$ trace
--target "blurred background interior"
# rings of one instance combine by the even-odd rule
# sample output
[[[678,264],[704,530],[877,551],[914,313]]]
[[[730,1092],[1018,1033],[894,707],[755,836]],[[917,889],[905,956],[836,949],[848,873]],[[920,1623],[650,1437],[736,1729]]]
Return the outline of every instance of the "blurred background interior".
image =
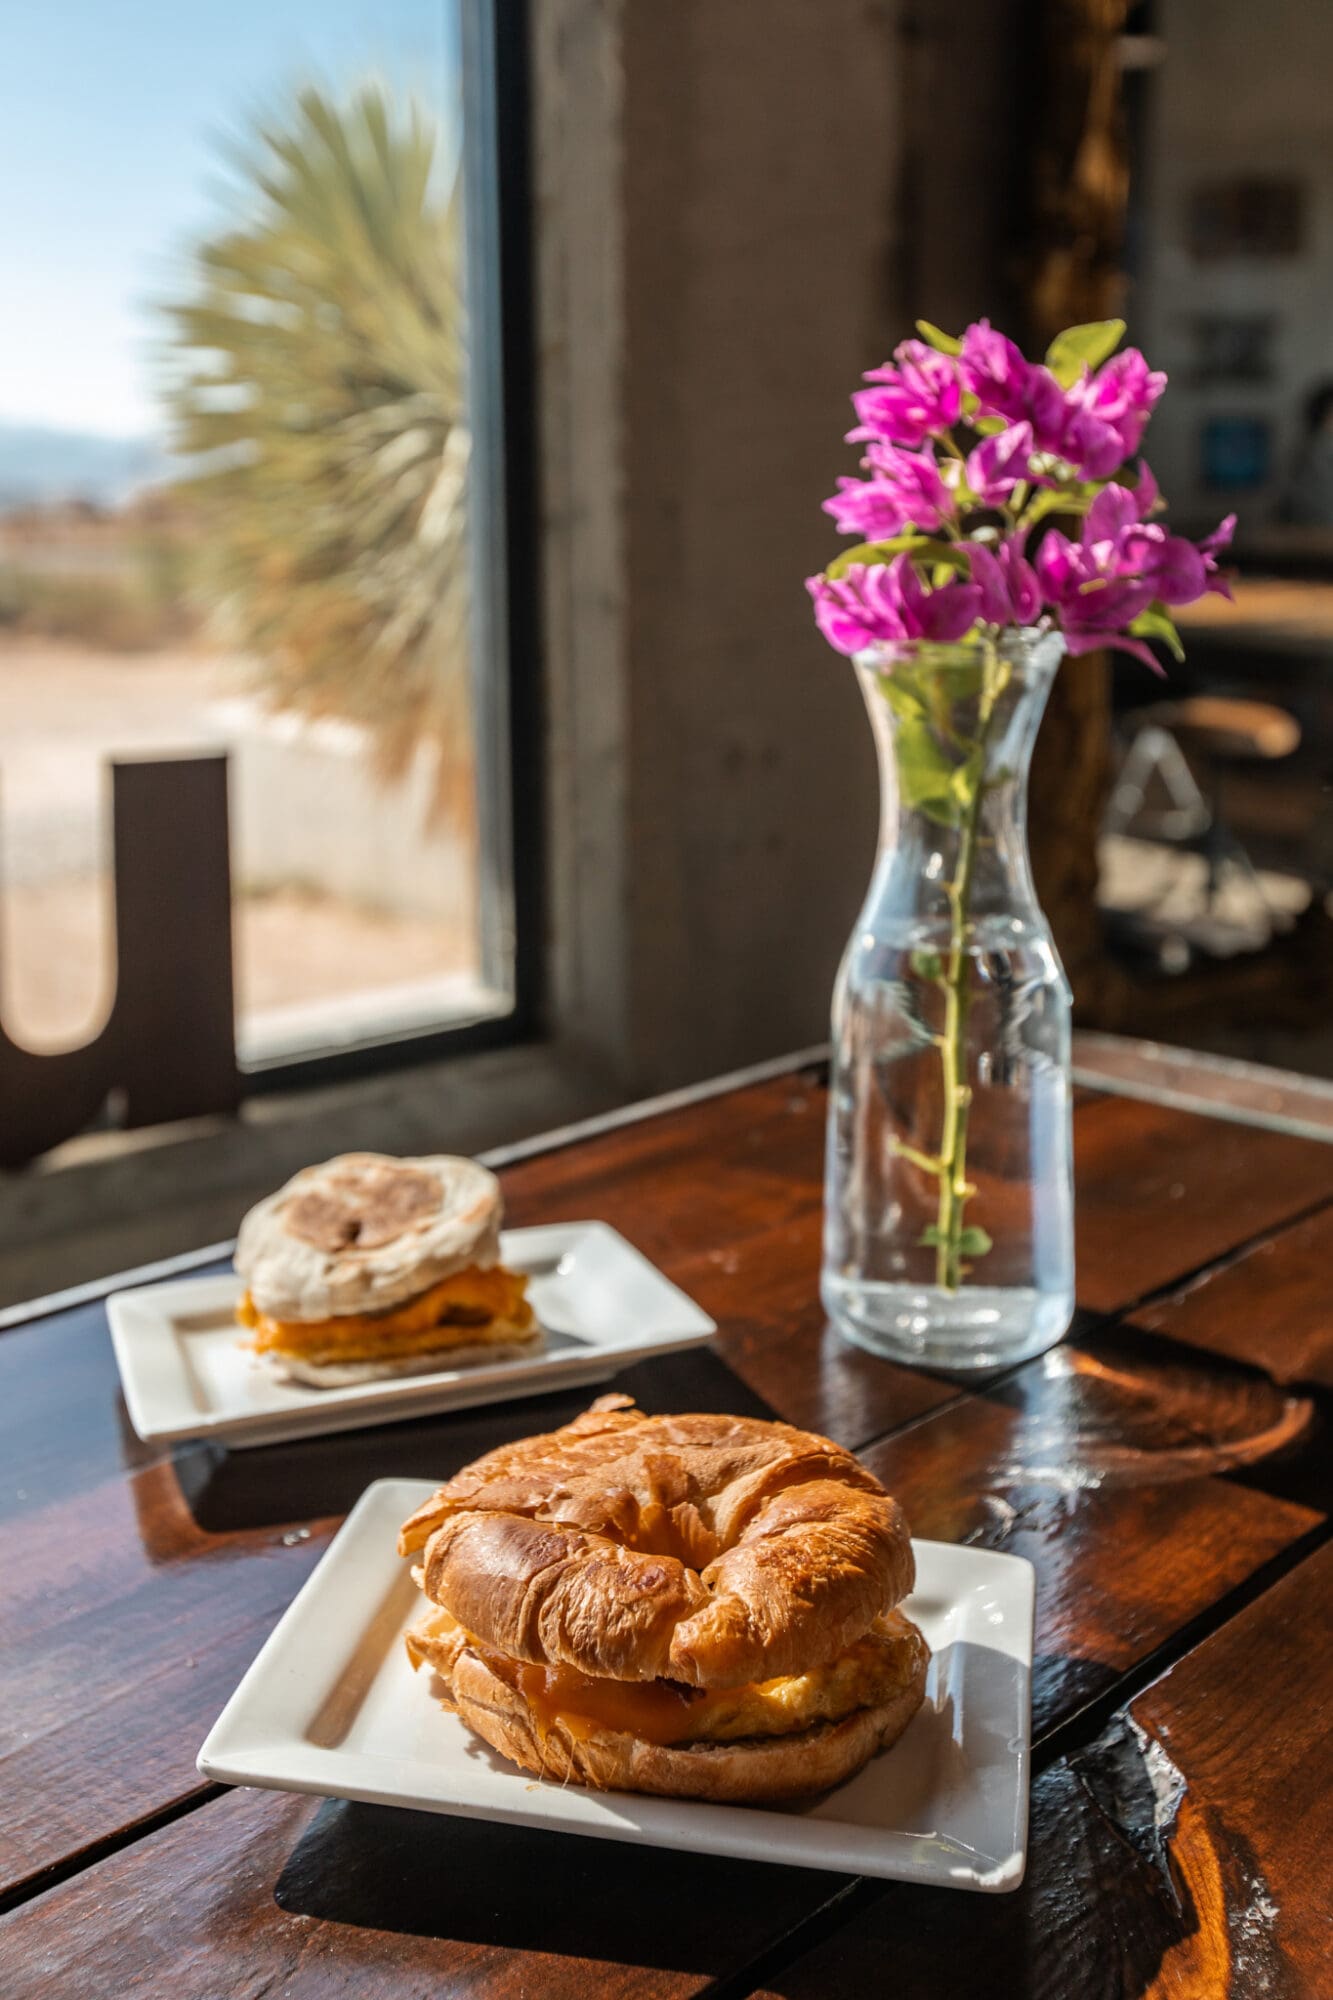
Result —
[[[1082,659],[1063,670],[1033,775],[1034,863],[1085,1027],[1333,1078],[1333,11],[1321,0],[769,0],[234,0],[226,7],[59,0],[8,14],[0,76],[0,252],[8,279],[0,360],[0,1304],[224,1236],[253,1198],[307,1159],[348,1146],[468,1151],[823,1040],[834,969],[870,870],[876,776],[855,686],[812,630],[801,579],[824,561],[846,394],[922,316],[951,329],[987,313],[1039,348],[1060,325],[1118,314],[1172,386],[1148,442],[1183,532],[1238,512],[1236,606],[1208,596],[1181,616],[1188,657],[1159,681],[1134,662]]]

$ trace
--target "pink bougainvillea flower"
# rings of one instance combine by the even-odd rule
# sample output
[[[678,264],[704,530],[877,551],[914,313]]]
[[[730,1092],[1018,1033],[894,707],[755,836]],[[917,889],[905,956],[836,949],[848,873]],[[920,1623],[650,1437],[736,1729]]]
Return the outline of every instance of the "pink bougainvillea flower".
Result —
[[[976,621],[983,593],[976,584],[951,582],[933,591],[924,586],[907,555],[899,555],[891,565],[852,565],[841,578],[810,577],[806,586],[814,602],[816,620],[825,637],[839,651],[851,655],[877,644],[919,639],[947,644],[962,637]]]
[[[1000,415],[1010,424],[1027,419],[1032,425],[1035,448],[1059,457],[1084,478],[1107,478],[1137,451],[1148,417],[1166,385],[1166,375],[1150,370],[1138,349],[1127,349],[1064,390],[1045,365],[1027,362],[1015,344],[982,320],[969,327],[963,336],[960,366],[965,385],[978,397],[980,415]]]
[[[908,556],[897,557],[891,569],[899,597],[907,636],[942,643],[951,643],[961,638],[976,621],[980,613],[982,592],[975,583],[956,581],[928,589]]]
[[[1030,424],[1038,449],[1055,450],[1066,416],[1065,396],[1052,374],[1044,366],[1027,362],[1014,342],[994,330],[985,319],[970,325],[963,334],[959,367],[964,384],[978,398],[978,415],[1003,417],[1009,425],[1026,421]]]
[[[967,485],[983,506],[998,507],[1008,500],[1017,484],[1029,478],[1029,460],[1033,445],[1033,431],[1030,422],[1022,421],[1009,425],[1004,431],[983,438],[968,456],[966,462]]]
[[[869,480],[838,479],[838,492],[823,504],[842,533],[854,533],[867,540],[886,538],[909,525],[929,531],[939,527],[956,505],[932,456],[875,441],[869,447],[866,462],[873,474]]]
[[[1142,578],[1154,584],[1154,596],[1168,606],[1192,603],[1211,588],[1226,587],[1226,579],[1217,575],[1216,552],[1229,540],[1235,517],[1228,517],[1205,543],[1197,546],[1183,537],[1172,535],[1163,525],[1140,518],[1144,498],[1156,497],[1156,483],[1146,471],[1133,491],[1113,482],[1096,497],[1085,518],[1084,543],[1094,554],[1100,574]]]
[[[956,501],[943,477],[937,460],[930,451],[910,451],[878,441],[871,441],[867,447],[865,462],[875,478],[892,485],[901,493],[907,522],[926,530],[937,528],[955,509]]]
[[[1138,495],[1135,491],[1113,482],[1105,487],[1094,499],[1085,516],[1083,542],[1095,545],[1118,545],[1124,535],[1141,524]]]
[[[882,566],[851,565],[843,576],[835,579],[821,574],[806,579],[806,587],[813,601],[817,625],[825,638],[838,651],[851,656],[880,640],[903,637],[896,605],[881,599],[879,580],[887,574]]]
[[[970,542],[958,545],[969,558],[972,580],[982,592],[980,615],[986,622],[1000,626],[1027,626],[1035,622],[1041,611],[1041,593],[1035,572],[1022,553],[1022,536],[1015,535],[1003,540],[995,550],[982,543]]]
[[[1112,644],[1130,652],[1158,672],[1162,671],[1146,643],[1127,636],[1125,629],[1152,603],[1157,592],[1152,582],[1120,572],[1118,542],[1110,539],[1073,543],[1057,529],[1047,532],[1036,555],[1034,567],[1044,603],[1059,615],[1068,651],[1072,656]]]
[[[932,434],[947,431],[958,421],[961,404],[961,384],[957,362],[918,340],[906,340],[895,351],[894,362],[868,372],[864,378],[873,387],[855,393],[851,399],[859,420],[857,427],[847,434],[850,442],[878,440],[915,449],[923,446]]]
[[[1110,358],[1101,368],[1074,383],[1066,394],[1071,410],[1091,419],[1112,433],[1120,448],[1117,465],[1136,453],[1149,417],[1168,383],[1165,372],[1150,370],[1143,354],[1137,348],[1127,348]]]
[[[1087,410],[1076,407],[1067,407],[1059,428],[1046,436],[1043,441],[1044,447],[1071,467],[1075,474],[1085,479],[1096,480],[1107,478],[1121,467],[1126,456],[1120,432]]]
[[[1218,594],[1232,600],[1229,576],[1219,570],[1217,556],[1230,543],[1236,524],[1236,515],[1228,515],[1212,533],[1197,544],[1171,534],[1156,524],[1146,524],[1126,537],[1125,552],[1130,560],[1141,554],[1146,574],[1156,577],[1158,597],[1168,605],[1187,604],[1206,594]]]
[[[854,398],[860,424],[849,436],[865,445],[861,479],[843,478],[825,507],[844,532],[908,547],[891,562],[852,567],[836,580],[815,577],[808,582],[821,628],[840,651],[918,639],[947,643],[965,636],[979,619],[990,628],[1059,626],[1071,655],[1116,645],[1158,669],[1146,638],[1169,635],[1163,612],[1211,593],[1232,594],[1221,562],[1236,524],[1232,515],[1198,543],[1169,532],[1154,474],[1140,456],[1143,434],[1167,381],[1130,347],[1072,379],[1062,357],[1096,349],[1105,329],[1080,327],[1061,339],[1054,367],[1027,360],[1013,342],[982,319],[966,328],[955,356],[918,341],[905,342]],[[949,540],[961,575],[932,566],[941,546],[918,545],[907,530]],[[1049,525],[1051,505],[1085,515],[1078,540]],[[1050,489],[1034,510],[1026,501],[1034,487]],[[1005,526],[981,525],[982,509]],[[948,577],[935,589],[925,580],[930,575]],[[970,449],[956,440],[971,429]]]
[[[1230,545],[1238,519],[1233,512],[1225,518],[1214,531],[1197,545],[1203,560],[1207,578],[1205,592],[1221,595],[1229,601],[1234,601],[1229,576],[1218,568],[1217,556],[1220,551]]]
[[[1061,426],[1041,441],[1086,479],[1109,478],[1137,451],[1152,410],[1167,384],[1166,374],[1150,370],[1141,352],[1132,348],[1114,356],[1095,372],[1087,372],[1063,393],[1065,410]],[[1152,486],[1152,503],[1157,499],[1155,481]]]
[[[1156,524],[1142,524],[1125,534],[1119,554],[1127,570],[1135,570],[1153,583],[1155,597],[1167,605],[1181,605],[1196,601],[1208,589],[1208,574],[1203,557],[1194,544],[1182,537],[1172,535]]]
[[[1224,522],[1204,546],[1197,546],[1158,524],[1139,520],[1140,505],[1148,490],[1140,479],[1138,492],[1112,483],[1097,496],[1085,517],[1083,541],[1074,544],[1056,530],[1046,534],[1034,564],[1044,600],[1059,616],[1069,652],[1074,655],[1108,643],[1135,654],[1159,672],[1158,664],[1145,643],[1126,635],[1126,628],[1154,602],[1172,606],[1192,602],[1226,579],[1216,578],[1216,552],[1229,537],[1231,523]]]
[[[898,533],[908,518],[901,490],[888,482],[840,477],[837,482],[838,491],[822,504],[825,512],[831,515],[839,532],[854,535],[865,541],[884,540]]]

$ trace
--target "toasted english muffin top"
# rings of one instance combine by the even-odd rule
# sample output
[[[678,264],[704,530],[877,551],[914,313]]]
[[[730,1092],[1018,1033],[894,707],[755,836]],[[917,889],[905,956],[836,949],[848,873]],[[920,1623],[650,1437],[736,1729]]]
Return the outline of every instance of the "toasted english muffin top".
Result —
[[[259,1310],[276,1318],[313,1321],[391,1308],[471,1265],[488,1268],[497,1261],[503,1198],[494,1175],[472,1160],[456,1156],[398,1157],[354,1152],[302,1170],[245,1215],[238,1237],[234,1263]]]

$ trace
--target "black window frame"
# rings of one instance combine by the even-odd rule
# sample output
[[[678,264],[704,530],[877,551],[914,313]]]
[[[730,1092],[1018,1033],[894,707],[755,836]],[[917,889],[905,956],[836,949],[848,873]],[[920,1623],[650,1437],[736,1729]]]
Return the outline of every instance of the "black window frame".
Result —
[[[333,1048],[263,1059],[241,1069],[242,1098],[367,1076],[533,1039],[541,1032],[543,976],[543,785],[536,432],[534,386],[536,357],[530,127],[529,0],[460,0],[470,368],[482,377],[472,408],[481,419],[473,522],[474,572],[473,685],[478,742],[492,762],[488,783],[479,784],[479,856],[499,878],[483,885],[482,976],[501,967],[512,988],[512,1007],[501,1013],[459,1023],[403,1030]]]

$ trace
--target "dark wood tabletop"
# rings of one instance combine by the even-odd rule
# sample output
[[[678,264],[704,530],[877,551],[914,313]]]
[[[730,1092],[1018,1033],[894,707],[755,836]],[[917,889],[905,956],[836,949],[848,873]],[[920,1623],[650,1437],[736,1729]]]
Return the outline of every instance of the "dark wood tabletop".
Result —
[[[1327,1428],[1333,1372],[1333,1143],[1299,1133],[1291,1104],[1269,1122],[1210,1088],[1208,1113],[1134,1094],[1123,1073],[1076,1098],[1079,1309],[1066,1343],[1014,1372],[966,1385],[894,1367],[845,1346],[826,1325],[817,1300],[824,1088],[811,1062],[537,1147],[502,1173],[514,1224],[601,1217],[614,1224],[719,1320],[715,1347],[636,1366],[618,1380],[647,1408],[770,1412],[854,1446],[903,1502],[918,1535],[1010,1550],[1036,1565],[1037,1599],[1031,1847],[1025,1886],[1009,1897],[974,1896],[205,1783],[194,1770],[200,1741],[363,1486],[384,1474],[443,1478],[494,1443],[568,1420],[588,1391],[231,1454],[212,1444],[146,1448],[127,1425],[100,1298],[50,1303],[0,1334],[0,1988],[5,2000],[261,2000],[406,2000],[410,1997],[864,2000],[864,1996],[1272,1996],[1333,1996],[1333,1471]]]

